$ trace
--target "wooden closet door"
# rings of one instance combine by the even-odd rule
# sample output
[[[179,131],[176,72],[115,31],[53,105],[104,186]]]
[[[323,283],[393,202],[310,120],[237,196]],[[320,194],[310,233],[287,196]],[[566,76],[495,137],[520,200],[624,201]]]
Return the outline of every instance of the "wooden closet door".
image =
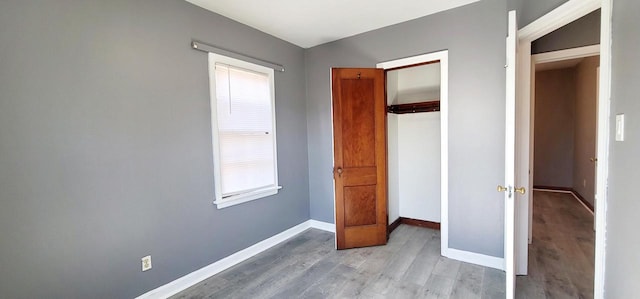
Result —
[[[338,249],[343,249],[387,244],[387,175],[385,82],[383,69],[367,69],[333,68],[332,75],[334,141],[334,172],[336,203],[336,236]]]

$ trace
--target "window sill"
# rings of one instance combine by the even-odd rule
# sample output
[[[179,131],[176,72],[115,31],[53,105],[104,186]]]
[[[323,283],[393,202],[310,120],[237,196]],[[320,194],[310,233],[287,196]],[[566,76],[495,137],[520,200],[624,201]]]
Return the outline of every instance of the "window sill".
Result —
[[[282,186],[275,186],[277,187],[272,187],[254,191],[233,196],[219,200],[214,201],[217,207],[217,209],[221,209],[229,207],[251,201],[265,197],[277,194],[278,190],[282,188]]]

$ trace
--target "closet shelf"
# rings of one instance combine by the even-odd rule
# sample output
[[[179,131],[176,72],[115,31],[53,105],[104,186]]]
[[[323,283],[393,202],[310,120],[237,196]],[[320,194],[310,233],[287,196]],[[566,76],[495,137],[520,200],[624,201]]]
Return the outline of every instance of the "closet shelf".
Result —
[[[387,106],[387,113],[402,114],[410,113],[431,112],[440,111],[440,100],[434,100],[430,101],[420,102],[414,103],[394,105]]]

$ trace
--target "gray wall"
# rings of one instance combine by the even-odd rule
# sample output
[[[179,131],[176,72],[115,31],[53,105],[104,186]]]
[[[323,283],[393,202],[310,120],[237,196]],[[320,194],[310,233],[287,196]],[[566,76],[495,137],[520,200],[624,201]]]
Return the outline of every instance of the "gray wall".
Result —
[[[574,140],[573,167],[573,189],[581,195],[582,197],[593,205],[594,204],[595,182],[595,163],[590,160],[596,156],[597,115],[598,81],[597,69],[599,65],[600,56],[593,56],[584,59],[575,69],[576,73],[575,123]]]
[[[306,53],[307,81],[307,98],[310,195],[312,219],[334,222],[334,207],[332,172],[333,163],[330,74],[330,67],[375,67],[376,63],[445,49],[449,49],[449,98],[450,104],[449,137],[449,203],[450,247],[498,257],[503,257],[503,195],[495,191],[495,186],[504,181],[504,93],[505,72],[504,68],[507,15],[506,0],[485,0],[460,8],[373,31],[308,49]]]
[[[47,1],[3,0],[0,6],[0,298],[132,298],[309,219],[304,50],[253,29],[178,0]],[[287,73],[276,73],[276,104],[280,182],[283,187],[279,195],[221,210],[213,206],[213,188],[207,55],[188,47],[192,37],[286,65]],[[141,272],[140,257],[152,254],[153,270]]]
[[[586,46],[600,44],[600,19],[601,11],[598,9],[577,20],[558,29],[538,39],[532,43],[532,54],[561,50],[566,49]]]
[[[538,18],[546,14],[559,6],[569,0],[507,0],[508,4],[508,9],[517,11],[519,29],[527,25]]]
[[[576,79],[574,67],[537,72],[536,76],[535,92],[534,169],[534,186],[546,186],[572,188],[573,184],[574,131],[575,125],[575,111]]]
[[[636,187],[640,181],[640,134],[640,102],[637,98],[640,94],[640,61],[637,56],[640,51],[640,37],[638,30],[640,23],[638,16],[640,9],[640,2],[636,0],[615,0],[613,5],[612,84],[611,114],[624,113],[626,118],[626,140],[618,143],[612,138],[610,145],[609,194],[607,216],[605,298],[634,298],[640,293],[640,261],[637,256],[640,251],[640,242],[637,236],[637,229],[640,225],[638,214],[640,204]],[[613,138],[615,124],[613,116],[610,125]]]

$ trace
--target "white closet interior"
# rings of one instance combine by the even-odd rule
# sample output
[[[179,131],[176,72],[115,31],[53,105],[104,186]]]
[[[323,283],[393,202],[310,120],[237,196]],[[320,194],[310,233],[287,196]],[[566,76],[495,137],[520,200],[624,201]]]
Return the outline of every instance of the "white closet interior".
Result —
[[[388,175],[389,205],[389,224],[401,217],[440,223],[440,111],[427,112],[411,111],[411,105],[401,105],[423,102],[439,101],[440,95],[440,63],[433,63],[387,71],[387,103],[390,112],[395,105],[409,109],[404,109],[404,113],[388,113]]]

